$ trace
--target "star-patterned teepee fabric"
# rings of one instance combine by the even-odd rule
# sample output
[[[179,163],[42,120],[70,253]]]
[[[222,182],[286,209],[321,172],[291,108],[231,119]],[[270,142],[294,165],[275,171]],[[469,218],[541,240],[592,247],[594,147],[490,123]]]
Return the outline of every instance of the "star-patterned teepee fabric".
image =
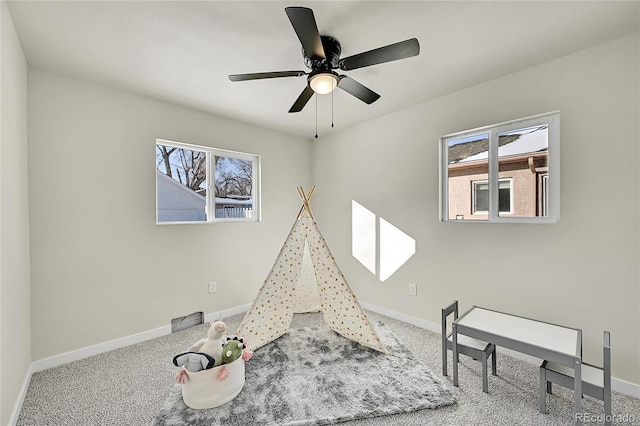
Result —
[[[318,310],[322,312],[325,323],[333,330],[345,337],[366,346],[384,353],[388,353],[370,323],[366,314],[346,281],[308,209],[308,197],[284,244],[271,270],[235,334],[244,338],[249,348],[254,350],[276,339],[288,331],[294,313]],[[308,260],[303,260],[306,246],[308,250],[312,271],[305,271]]]
[[[321,300],[311,256],[308,242],[305,238],[304,245],[304,249],[297,281],[295,288],[294,307],[294,313],[316,312],[321,311]]]

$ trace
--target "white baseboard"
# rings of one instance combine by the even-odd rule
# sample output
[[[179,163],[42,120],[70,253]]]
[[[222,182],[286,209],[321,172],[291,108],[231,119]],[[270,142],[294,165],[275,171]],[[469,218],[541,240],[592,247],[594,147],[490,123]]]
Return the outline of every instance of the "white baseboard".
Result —
[[[33,362],[29,367],[26,373],[17,399],[15,403],[9,419],[9,426],[16,426],[18,419],[30,382],[33,371]]]
[[[360,301],[360,305],[364,308],[371,311],[417,326],[441,334],[441,326],[440,324],[425,320],[402,313],[375,305],[367,302]],[[629,382],[612,376],[611,381],[611,386],[613,390],[635,398],[640,398],[640,384]],[[500,348],[500,352],[520,360],[536,365],[540,365],[541,360],[522,353],[504,348]]]
[[[209,322],[213,321],[222,320],[226,317],[242,313],[247,312],[251,306],[251,303],[242,305],[220,311],[214,313],[206,314],[204,318],[204,322]]]
[[[368,310],[405,322],[434,332],[441,333],[441,326],[439,323],[435,323],[392,310],[385,308],[366,302],[360,300],[359,302],[362,307]]]
[[[171,334],[171,325],[161,327],[139,333],[71,351],[36,361],[32,363],[32,372],[37,372],[102,353],[132,345],[166,335]],[[205,322],[208,322],[229,316],[245,312],[249,309],[250,304],[247,304],[211,313],[205,315]]]
[[[37,372],[86,358],[95,355],[128,346],[155,338],[163,336],[171,333],[171,326],[168,325],[132,335],[93,345],[35,361],[32,364],[32,371]]]
[[[640,385],[620,379],[612,377],[612,390],[622,393],[635,398],[640,398]]]

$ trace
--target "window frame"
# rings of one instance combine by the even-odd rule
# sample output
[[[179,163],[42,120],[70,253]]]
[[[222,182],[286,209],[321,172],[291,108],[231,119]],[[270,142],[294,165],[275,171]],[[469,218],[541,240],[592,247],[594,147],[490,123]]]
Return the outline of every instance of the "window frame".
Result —
[[[492,223],[542,223],[547,224],[558,223],[560,218],[560,111],[551,112],[449,134],[442,136],[439,141],[439,152],[440,206],[439,213],[441,222]],[[548,137],[547,158],[548,169],[546,181],[545,208],[548,216],[524,217],[512,217],[504,213],[500,216],[498,201],[498,181],[504,179],[499,177],[498,134],[547,124]],[[448,145],[449,141],[482,134],[489,133],[488,168],[489,194],[489,211],[486,220],[466,220],[459,218],[449,218],[448,151]],[[513,196],[509,203],[514,204]]]
[[[206,182],[207,194],[205,203],[205,220],[191,221],[158,221],[158,179],[156,174],[155,214],[157,225],[196,224],[204,224],[230,222],[259,222],[262,220],[261,213],[261,157],[258,155],[180,142],[163,139],[156,139],[154,147],[157,153],[157,145],[162,145],[174,147],[181,149],[201,151],[206,153]],[[229,217],[215,218],[215,200],[216,196],[215,187],[215,163],[214,159],[216,156],[220,157],[235,158],[252,162],[252,218],[235,218]]]
[[[483,179],[479,180],[471,180],[472,187],[471,198],[471,211],[472,215],[476,214],[483,215],[488,215],[488,210],[475,210],[476,204],[476,185],[483,184],[489,184],[488,179]],[[498,213],[507,214],[513,214],[514,210],[513,199],[514,201],[513,192],[513,177],[506,177],[498,179],[498,184],[502,182],[509,182],[509,210],[500,212]],[[500,189],[498,185],[498,190]]]

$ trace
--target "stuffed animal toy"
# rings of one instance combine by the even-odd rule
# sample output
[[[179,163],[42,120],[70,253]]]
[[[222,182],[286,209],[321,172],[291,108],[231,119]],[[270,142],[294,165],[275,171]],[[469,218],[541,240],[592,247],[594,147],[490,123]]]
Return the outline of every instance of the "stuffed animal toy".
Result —
[[[243,339],[236,337],[231,338],[227,337],[227,342],[223,345],[222,349],[221,360],[221,364],[228,364],[234,361],[242,356],[243,350],[247,346],[243,343]]]
[[[188,352],[200,352],[205,353],[213,357],[215,361],[214,367],[222,364],[221,356],[222,354],[222,346],[224,343],[223,335],[226,330],[226,326],[224,322],[220,321],[210,322],[210,329],[209,327],[207,338],[198,341],[188,349]]]
[[[191,372],[195,372],[214,367],[215,359],[207,353],[199,352],[186,352],[176,355],[173,359],[173,364],[178,367],[183,367],[187,370]]]
[[[199,352],[187,352],[176,355],[173,359],[173,364],[178,367],[182,367],[175,378],[177,383],[185,384],[190,379],[187,371],[196,372],[212,368],[215,362],[214,358],[205,353]]]

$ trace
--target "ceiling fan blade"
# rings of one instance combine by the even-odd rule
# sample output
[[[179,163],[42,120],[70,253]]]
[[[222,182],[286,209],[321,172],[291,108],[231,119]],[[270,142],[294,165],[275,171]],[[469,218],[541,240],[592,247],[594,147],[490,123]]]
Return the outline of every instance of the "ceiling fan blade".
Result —
[[[312,9],[304,7],[286,7],[285,11],[299,39],[305,54],[312,59],[325,59],[325,53]]]
[[[341,75],[338,87],[366,103],[370,104],[374,102],[381,97],[380,95],[353,79],[345,75]]]
[[[261,79],[275,78],[286,77],[297,77],[302,76],[307,74],[303,71],[279,71],[277,72],[263,72],[259,73],[239,74],[229,75],[229,79],[232,81],[243,81]]]
[[[346,71],[397,60],[419,55],[420,49],[418,39],[414,38],[400,42],[344,58],[339,61],[339,68]]]
[[[300,112],[304,107],[309,100],[313,95],[314,91],[307,85],[292,106],[288,112],[291,113],[296,112]]]

